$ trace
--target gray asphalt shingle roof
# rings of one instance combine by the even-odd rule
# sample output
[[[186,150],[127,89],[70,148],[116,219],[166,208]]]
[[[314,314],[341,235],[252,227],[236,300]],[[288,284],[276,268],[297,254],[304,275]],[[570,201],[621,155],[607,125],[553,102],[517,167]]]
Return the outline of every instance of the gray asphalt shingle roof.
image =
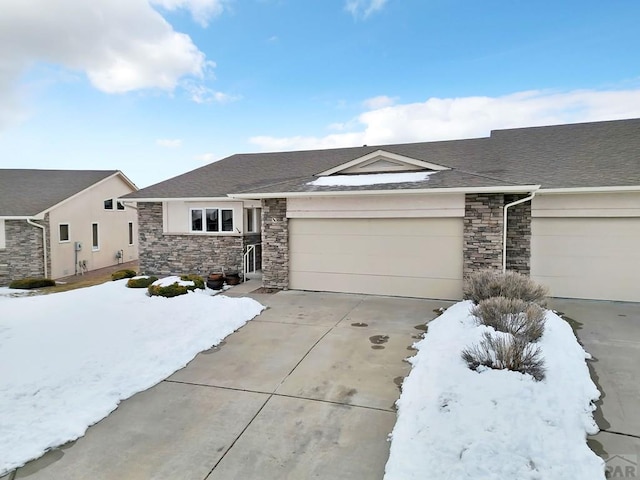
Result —
[[[0,216],[33,216],[44,211],[77,193],[82,191],[94,184],[118,172],[117,170],[100,171],[82,170],[44,170],[22,169],[0,169]]]
[[[235,155],[130,194],[126,198],[148,198],[222,197],[228,194],[395,189],[473,187],[541,184],[543,188],[562,188],[608,186],[640,186],[640,119],[625,120],[491,131],[491,136],[486,138],[306,151],[241,154]],[[381,150],[448,167],[453,170],[434,173],[427,181],[408,184],[377,185],[364,187],[318,187],[307,185],[319,173],[376,151]]]

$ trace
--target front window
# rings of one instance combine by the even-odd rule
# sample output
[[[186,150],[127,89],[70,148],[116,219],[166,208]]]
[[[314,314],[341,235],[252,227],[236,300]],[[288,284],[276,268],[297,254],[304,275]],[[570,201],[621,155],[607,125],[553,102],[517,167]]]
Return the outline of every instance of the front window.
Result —
[[[233,213],[233,209],[204,208],[190,209],[191,231],[194,232],[212,233],[221,232],[234,232]]]
[[[67,242],[70,240],[69,229],[69,224],[59,224],[59,242]]]

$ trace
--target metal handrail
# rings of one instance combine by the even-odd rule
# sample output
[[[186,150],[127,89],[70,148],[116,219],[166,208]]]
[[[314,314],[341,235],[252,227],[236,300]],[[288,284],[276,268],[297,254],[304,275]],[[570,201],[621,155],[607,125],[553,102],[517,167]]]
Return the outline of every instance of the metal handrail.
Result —
[[[256,247],[262,244],[259,243],[255,244],[250,244],[246,245],[246,250],[243,256],[243,281],[246,281],[246,277],[247,273],[255,273],[256,269]]]

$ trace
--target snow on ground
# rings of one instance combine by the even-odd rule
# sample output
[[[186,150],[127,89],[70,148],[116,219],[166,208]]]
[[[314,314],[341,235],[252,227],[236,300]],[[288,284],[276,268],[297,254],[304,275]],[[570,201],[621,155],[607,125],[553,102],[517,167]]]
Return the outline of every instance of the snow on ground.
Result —
[[[437,172],[412,172],[408,173],[388,173],[349,175],[334,175],[321,177],[311,182],[308,182],[307,185],[320,186],[363,186],[370,185],[415,182],[419,182],[427,180],[430,175]]]
[[[570,326],[553,312],[547,312],[545,333],[539,342],[545,359],[547,370],[545,381],[537,382],[531,377],[516,372],[486,369],[480,373],[470,370],[459,354],[464,348],[478,342],[489,327],[478,326],[469,312],[472,302],[466,301],[454,305],[441,316],[429,323],[426,337],[416,344],[418,354],[411,359],[412,370],[403,383],[401,396],[397,403],[398,418],[392,434],[391,452],[386,468],[385,480],[435,479],[530,480],[574,479],[579,480],[604,480],[604,462],[589,449],[586,443],[586,435],[596,433],[598,429],[592,417],[593,403],[601,395],[591,380],[585,360],[590,357],[577,342]]]
[[[170,276],[158,280],[152,283],[155,286],[160,286],[162,287],[169,286],[176,283],[181,286],[193,286],[196,284],[192,281],[188,280],[183,280],[178,276]]]
[[[12,299],[5,290],[0,294],[0,476],[32,459],[40,456],[47,450],[82,436],[88,427],[108,415],[123,400],[156,384],[187,364],[197,353],[218,344],[228,335],[260,313],[264,307],[252,299],[210,295],[200,290],[174,298],[148,297],[145,289],[125,288],[126,279],[101,285],[62,293]]]

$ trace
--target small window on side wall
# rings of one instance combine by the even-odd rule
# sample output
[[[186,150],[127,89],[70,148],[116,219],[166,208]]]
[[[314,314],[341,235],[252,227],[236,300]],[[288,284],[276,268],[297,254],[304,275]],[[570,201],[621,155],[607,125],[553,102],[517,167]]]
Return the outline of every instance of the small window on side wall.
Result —
[[[99,250],[99,230],[98,223],[92,223],[92,250],[96,251]]]
[[[108,200],[104,200],[104,209],[107,210],[113,210],[113,199],[106,199]]]
[[[69,224],[66,224],[62,223],[60,224],[59,225],[59,242],[61,243],[65,242],[69,242],[70,239]]]
[[[117,202],[117,210],[121,210],[119,211],[125,210],[125,206],[122,202],[118,201]]]
[[[133,222],[128,222],[128,232],[129,246],[134,245],[134,227]]]

